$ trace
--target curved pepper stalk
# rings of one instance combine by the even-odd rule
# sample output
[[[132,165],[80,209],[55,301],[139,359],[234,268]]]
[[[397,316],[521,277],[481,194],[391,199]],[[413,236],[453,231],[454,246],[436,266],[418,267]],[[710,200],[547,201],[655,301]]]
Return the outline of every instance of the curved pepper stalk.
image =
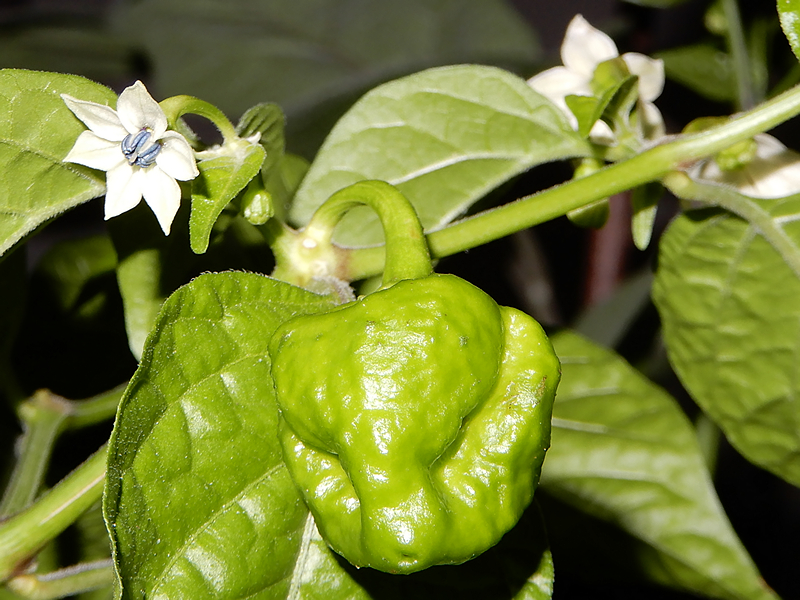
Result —
[[[384,289],[325,313],[294,318],[279,328],[270,342],[273,375],[282,416],[281,437],[285,460],[328,545],[354,564],[394,573],[411,573],[433,565],[463,563],[490,548],[516,523],[532,499],[549,442],[552,405],[560,375],[560,363],[539,323],[516,309],[498,306],[487,294],[456,276],[431,274],[426,250],[387,229],[387,268]],[[413,211],[403,197],[387,184],[395,201]],[[337,194],[342,205],[349,188]],[[408,252],[415,252],[420,259],[408,261]],[[391,252],[403,243],[402,252]]]

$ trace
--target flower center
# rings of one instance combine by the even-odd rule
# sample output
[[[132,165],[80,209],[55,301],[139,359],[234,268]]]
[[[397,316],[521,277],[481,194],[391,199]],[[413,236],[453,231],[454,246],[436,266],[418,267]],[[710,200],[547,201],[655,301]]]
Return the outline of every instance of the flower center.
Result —
[[[145,128],[136,133],[127,135],[121,143],[121,151],[131,166],[138,166],[144,168],[151,166],[154,162],[161,149],[161,143],[157,141],[148,145],[152,133]]]

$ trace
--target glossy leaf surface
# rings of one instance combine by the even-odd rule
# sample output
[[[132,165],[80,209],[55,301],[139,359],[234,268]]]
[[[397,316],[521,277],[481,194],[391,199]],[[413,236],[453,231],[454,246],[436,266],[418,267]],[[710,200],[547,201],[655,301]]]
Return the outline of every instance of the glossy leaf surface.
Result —
[[[0,74],[0,255],[26,234],[55,216],[86,201],[103,194],[105,187],[105,173],[62,161],[85,127],[71,112],[60,97],[61,92],[83,100],[115,106],[116,95],[107,88],[80,77],[51,73],[14,70],[2,70]]]
[[[657,582],[717,598],[744,600],[776,598],[766,586],[734,532],[717,498],[691,425],[676,402],[666,393],[643,377],[620,357],[572,333],[562,332],[552,339],[562,364],[562,379],[554,408],[552,442],[542,473],[541,488],[578,509],[615,524],[655,550],[641,557],[643,569]]]
[[[277,415],[266,347],[273,330],[288,317],[329,307],[327,299],[256,274],[228,273],[202,276],[175,293],[164,306],[140,366],[123,399],[111,443],[105,513],[112,526],[114,547],[125,598],[213,598],[280,597],[290,587],[294,560],[304,528],[306,511],[285,469],[276,435]]]
[[[797,355],[800,350],[800,317],[798,267],[800,260],[800,197],[775,200],[745,200],[744,207],[757,208],[758,226],[724,212],[699,211],[681,216],[672,223],[662,240],[653,298],[662,318],[670,361],[690,394],[713,420],[721,427],[731,443],[749,460],[800,486],[800,414],[796,400],[800,387],[797,376]]]
[[[436,229],[458,217],[479,199],[505,181],[537,164],[587,153],[588,147],[557,108],[529,87],[525,81],[505,71],[490,67],[467,65],[427,70],[380,86],[369,92],[338,122],[318,154],[300,188],[289,217],[297,225],[305,224],[318,206],[337,190],[361,180],[380,179],[395,185],[413,204],[426,231]],[[338,226],[335,238],[345,245],[376,244],[383,239],[377,216],[366,208],[350,211]]]

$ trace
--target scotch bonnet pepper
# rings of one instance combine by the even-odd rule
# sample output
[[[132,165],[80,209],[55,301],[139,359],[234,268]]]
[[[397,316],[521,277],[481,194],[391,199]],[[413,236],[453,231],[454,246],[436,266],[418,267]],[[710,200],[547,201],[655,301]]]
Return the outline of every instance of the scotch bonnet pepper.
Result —
[[[492,547],[515,524],[532,499],[549,442],[552,405],[560,375],[560,363],[539,323],[516,309],[499,306],[486,293],[456,276],[433,274],[419,223],[407,201],[387,183],[365,182],[337,194],[322,207],[338,219],[354,200],[377,209],[387,235],[387,265],[381,290],[322,314],[297,317],[281,325],[270,342],[272,372],[282,417],[281,436],[285,461],[327,544],[353,564],[395,573],[411,573],[437,564],[459,564]],[[395,211],[412,213],[399,229],[387,212]]]

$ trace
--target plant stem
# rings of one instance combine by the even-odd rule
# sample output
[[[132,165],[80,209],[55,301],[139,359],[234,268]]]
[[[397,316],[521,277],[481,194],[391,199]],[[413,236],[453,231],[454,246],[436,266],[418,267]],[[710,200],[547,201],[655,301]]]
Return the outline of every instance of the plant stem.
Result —
[[[39,390],[31,398],[20,404],[18,411],[24,431],[19,442],[19,457],[7,487],[0,502],[0,519],[14,514],[24,509],[32,503],[39,489],[56,440],[63,429],[76,429],[92,425],[114,417],[118,403],[128,383],[126,383],[109,391],[83,401],[69,401],[46,390]]]
[[[338,275],[336,266],[347,268],[346,262],[336,261],[340,256],[331,240],[335,226],[349,210],[362,205],[370,207],[377,213],[384,231],[387,244],[380,247],[381,263],[384,267],[383,287],[387,287],[400,280],[418,278],[431,274],[432,268],[429,253],[420,222],[411,204],[395,187],[383,181],[361,181],[337,192],[318,208],[305,228],[296,236],[288,236],[281,232],[273,232],[271,244],[276,256],[276,268],[271,276],[305,287],[311,280]],[[326,271],[331,265],[335,265],[331,271]]]
[[[68,401],[45,390],[40,390],[19,406],[18,412],[23,425],[23,433],[19,442],[19,459],[16,464],[7,488],[0,503],[0,518],[7,517],[21,511],[31,504],[39,490],[55,442],[70,411]]]
[[[188,95],[180,95],[165,99],[159,104],[166,114],[170,128],[175,129],[178,119],[185,114],[195,114],[211,121],[218,129],[222,135],[225,142],[229,142],[238,138],[235,127],[220,109],[210,103]]]
[[[44,544],[58,535],[96,501],[100,498],[104,483],[107,452],[105,445],[30,507],[12,517],[0,525],[0,581],[4,581],[19,572]]]
[[[529,227],[555,218],[595,201],[664,177],[667,173],[687,167],[697,160],[716,153],[735,143],[767,130],[800,113],[800,87],[796,87],[721,125],[695,134],[678,136],[671,141],[665,141],[627,160],[610,165],[594,173],[480,213],[428,234],[427,238],[432,258],[442,258],[484,244]],[[375,275],[381,272],[383,264],[383,246],[345,250],[350,254],[343,277],[351,281]]]
[[[738,0],[723,0],[722,4],[726,22],[727,40],[730,53],[733,60],[737,87],[737,102],[739,110],[750,110],[756,103],[752,69],[753,69],[743,29],[740,10],[738,4]]]
[[[70,401],[70,416],[66,423],[66,427],[70,429],[77,429],[89,426],[111,419],[116,415],[116,411],[120,400],[129,383],[125,382],[115,388],[86,400],[74,401]]]
[[[105,559],[88,563],[84,563],[43,575],[35,574],[17,576],[8,581],[7,588],[23,598],[33,600],[51,600],[111,586],[114,581],[113,563],[111,559]]]

